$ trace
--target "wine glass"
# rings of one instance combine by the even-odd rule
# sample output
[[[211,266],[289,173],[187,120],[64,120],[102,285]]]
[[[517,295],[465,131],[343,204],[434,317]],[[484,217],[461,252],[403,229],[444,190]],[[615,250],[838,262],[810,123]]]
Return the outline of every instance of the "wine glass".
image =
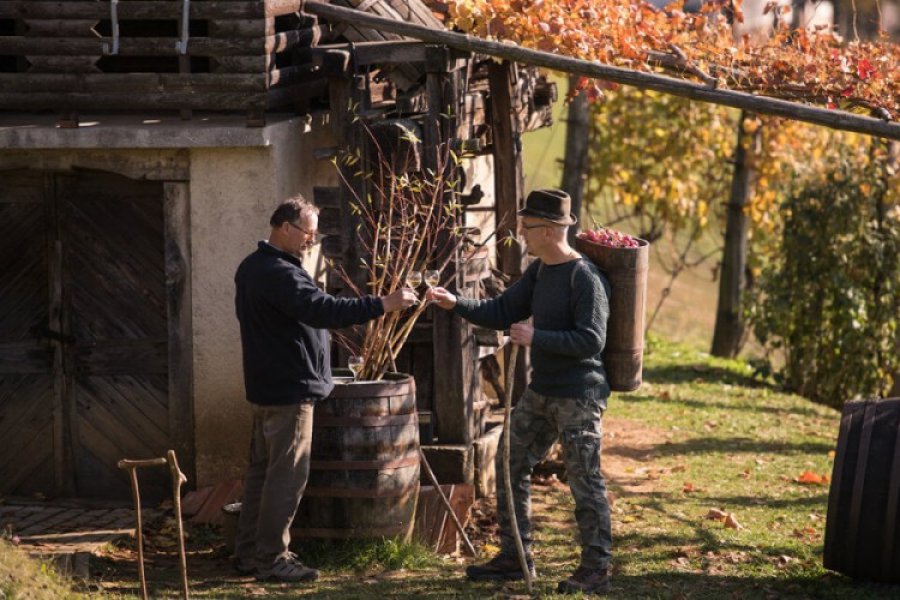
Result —
[[[408,286],[414,289],[418,288],[422,282],[422,272],[417,270],[412,270],[407,272],[406,281]]]
[[[426,270],[424,274],[425,281],[428,286],[431,287],[437,286],[440,282],[440,271],[432,269],[433,270]]]
[[[348,366],[353,374],[354,381],[357,381],[360,374],[364,366],[364,361],[363,356],[353,355],[348,358]]]

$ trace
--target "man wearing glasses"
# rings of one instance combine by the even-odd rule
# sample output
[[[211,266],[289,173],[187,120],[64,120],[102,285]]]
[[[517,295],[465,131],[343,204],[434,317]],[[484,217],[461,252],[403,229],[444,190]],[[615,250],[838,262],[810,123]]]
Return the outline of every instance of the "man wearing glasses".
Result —
[[[575,513],[582,544],[580,564],[573,575],[558,584],[559,593],[603,593],[608,590],[611,547],[610,517],[605,481],[600,470],[601,419],[610,391],[601,357],[605,345],[609,306],[609,283],[594,265],[567,244],[567,229],[577,221],[570,211],[571,199],[562,190],[537,190],[528,195],[525,208],[519,211],[519,229],[529,253],[537,257],[519,279],[497,298],[486,300],[461,299],[442,287],[429,289],[426,298],[478,325],[498,329],[510,329],[510,342],[531,347],[532,369],[530,384],[512,412],[510,426],[510,470],[516,516],[529,568],[533,571],[531,524],[530,481],[533,468],[543,458],[557,439],[562,441],[569,485],[575,500]],[[501,552],[486,564],[469,566],[466,575],[473,580],[503,580],[523,578],[507,509],[506,489],[497,485],[497,509],[501,535]],[[502,454],[497,453],[497,473],[502,473]],[[533,316],[533,326],[524,321]]]
[[[322,292],[301,264],[301,257],[317,243],[318,209],[299,195],[278,205],[270,220],[271,232],[268,240],[258,242],[258,249],[242,261],[235,276],[237,317],[240,324],[246,397],[253,405],[254,416],[249,465],[245,476],[242,506],[235,549],[235,569],[244,574],[255,573],[257,579],[295,582],[316,580],[319,572],[302,564],[288,549],[290,539],[289,529],[308,479],[314,403],[330,394],[334,386],[331,374],[329,328],[341,328],[366,322],[387,313],[409,307],[418,299],[415,291],[405,288],[383,297],[338,298]]]

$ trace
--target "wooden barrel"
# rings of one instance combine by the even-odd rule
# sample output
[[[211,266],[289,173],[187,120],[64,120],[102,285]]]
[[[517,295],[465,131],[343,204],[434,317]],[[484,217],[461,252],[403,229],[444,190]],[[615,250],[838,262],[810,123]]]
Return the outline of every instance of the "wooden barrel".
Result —
[[[829,496],[824,545],[824,567],[855,578],[888,583],[900,583],[900,397],[882,400],[853,401],[844,404]]]
[[[642,362],[647,276],[649,260],[649,242],[637,238],[639,248],[614,248],[598,244],[576,236],[575,248],[599,267],[607,277],[611,286],[610,311],[607,329],[606,347],[602,356],[610,388],[618,392],[630,392],[639,388],[642,381]]]
[[[341,539],[378,539],[397,536],[408,539],[412,531],[419,488],[419,436],[414,380],[411,376],[395,374],[377,382],[341,382],[337,377],[334,392],[315,407],[309,481],[292,527],[292,534],[297,537]]]

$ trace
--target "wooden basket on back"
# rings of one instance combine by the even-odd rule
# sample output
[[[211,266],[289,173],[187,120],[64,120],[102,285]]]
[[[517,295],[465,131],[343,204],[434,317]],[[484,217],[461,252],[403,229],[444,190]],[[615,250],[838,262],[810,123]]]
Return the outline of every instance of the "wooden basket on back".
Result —
[[[580,237],[576,237],[575,248],[595,264],[606,275],[611,287],[610,312],[607,330],[606,346],[602,356],[611,391],[630,392],[639,388],[642,381],[642,363],[647,275],[649,259],[649,242],[635,238],[639,245],[635,248],[619,248],[602,245]]]

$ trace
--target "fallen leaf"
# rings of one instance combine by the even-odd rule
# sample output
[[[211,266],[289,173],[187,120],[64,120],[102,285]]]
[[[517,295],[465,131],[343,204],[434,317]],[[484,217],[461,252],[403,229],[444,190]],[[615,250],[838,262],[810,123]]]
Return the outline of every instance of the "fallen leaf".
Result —
[[[483,547],[483,554],[489,555],[493,555],[499,553],[500,547],[489,543],[485,543]]]
[[[817,474],[811,471],[805,471],[797,478],[794,481],[801,484],[818,485],[826,485],[829,481],[828,475],[821,474]]]
[[[739,476],[745,479],[749,479],[751,477],[752,473],[750,469],[745,469]]]
[[[798,528],[793,530],[793,536],[802,539],[806,540],[807,542],[812,541],[818,538],[818,534],[815,528],[811,527],[807,527],[803,528]]]
[[[691,493],[695,491],[695,486],[690,482],[684,482],[683,489],[683,493]]]
[[[776,560],[776,565],[782,567],[797,561],[797,559],[786,555],[780,555]]]
[[[717,508],[713,508],[708,511],[704,519],[713,520],[721,520],[725,519],[729,514]]]
[[[744,529],[744,526],[739,523],[735,517],[733,513],[729,513],[726,517],[723,524],[726,528],[730,528],[738,530]]]

